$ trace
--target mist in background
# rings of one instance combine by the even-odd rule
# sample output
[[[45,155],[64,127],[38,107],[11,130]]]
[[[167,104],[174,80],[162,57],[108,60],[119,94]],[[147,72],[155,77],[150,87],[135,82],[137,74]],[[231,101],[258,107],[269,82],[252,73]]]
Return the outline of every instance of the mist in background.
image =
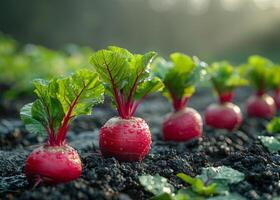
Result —
[[[0,31],[12,36],[21,43],[30,43],[41,44],[51,48],[58,49],[69,43],[74,43],[91,47],[96,50],[103,48],[109,45],[116,45],[127,48],[133,52],[142,53],[149,50],[154,50],[166,57],[172,52],[177,51],[197,56],[208,62],[216,60],[227,59],[236,64],[246,61],[247,56],[253,54],[260,54],[269,58],[276,62],[280,62],[280,0],[274,0],[56,0],[23,0],[1,0],[0,5]]]

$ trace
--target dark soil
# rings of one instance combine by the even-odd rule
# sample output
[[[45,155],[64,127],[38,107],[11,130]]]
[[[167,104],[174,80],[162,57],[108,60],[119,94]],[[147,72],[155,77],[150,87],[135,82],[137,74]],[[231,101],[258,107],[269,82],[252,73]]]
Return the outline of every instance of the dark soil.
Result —
[[[72,125],[68,137],[69,144],[78,150],[83,162],[83,173],[81,178],[72,182],[55,186],[42,186],[35,188],[28,184],[23,173],[24,161],[31,150],[44,141],[44,137],[29,134],[19,120],[3,118],[0,121],[0,199],[36,199],[40,200],[83,199],[110,199],[135,200],[148,199],[152,196],[139,184],[138,176],[146,174],[159,174],[165,177],[177,188],[182,187],[182,182],[176,177],[176,173],[182,172],[194,176],[199,173],[202,167],[226,165],[243,172],[246,176],[245,181],[231,186],[231,190],[239,193],[248,199],[255,200],[269,200],[280,195],[280,154],[270,154],[260,143],[257,137],[265,134],[266,120],[245,119],[240,130],[230,133],[204,128],[204,135],[201,139],[184,143],[164,142],[161,138],[160,128],[163,117],[171,109],[169,104],[162,97],[154,96],[147,99],[140,108],[137,114],[148,122],[153,136],[153,145],[150,153],[143,162],[127,163],[121,163],[113,158],[103,159],[98,148],[98,130],[108,119],[117,113],[113,110],[104,106],[96,108],[93,115],[76,119]],[[214,98],[204,97],[205,91],[200,91],[191,99],[190,106],[202,112],[209,103],[214,102]],[[244,104],[240,103],[247,97],[248,92],[241,92],[234,101],[243,108]]]

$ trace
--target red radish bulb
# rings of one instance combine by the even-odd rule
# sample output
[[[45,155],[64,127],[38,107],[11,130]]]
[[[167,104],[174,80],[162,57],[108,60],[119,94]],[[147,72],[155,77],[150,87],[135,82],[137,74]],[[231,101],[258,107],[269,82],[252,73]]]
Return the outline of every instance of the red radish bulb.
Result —
[[[107,121],[103,127],[101,128],[100,135],[99,143],[100,149],[102,153],[105,157],[114,157],[121,161],[132,161],[139,160],[139,161],[143,160],[148,153],[150,149],[152,141],[150,132],[149,128],[147,124],[143,119],[136,117],[132,117],[128,119],[124,119],[119,117],[114,117]]]
[[[275,90],[275,92],[273,96],[273,98],[275,102],[277,109],[280,109],[280,89],[276,89],[278,90]]]
[[[239,128],[240,125],[242,121],[242,114],[240,108],[236,105],[232,103],[231,103],[233,95],[233,94],[234,93],[230,92],[228,93],[224,93],[219,95],[220,100],[220,104],[212,104],[206,109],[205,114],[205,119],[206,125],[211,126],[209,127],[220,129],[225,129],[229,131]]]
[[[142,161],[150,151],[152,141],[149,127],[143,119],[134,116],[134,115],[138,107],[147,95],[162,89],[163,85],[159,78],[152,77],[150,73],[150,64],[155,55],[155,52],[149,52],[143,55],[137,54],[133,54],[124,49],[117,47],[107,47],[109,49],[97,51],[91,58],[91,63],[102,79],[107,87],[106,88],[113,99],[120,117],[114,117],[107,121],[100,131],[99,146],[102,154],[105,158],[110,157],[114,157],[120,161]]]
[[[202,129],[203,124],[202,119],[199,113],[195,110],[191,108],[185,108],[183,109],[173,113],[169,113],[165,118],[164,120],[162,129],[163,133],[163,139],[167,141],[175,141],[179,142],[182,141],[186,141],[197,138],[201,137],[203,128]]]
[[[25,164],[25,173],[27,177],[29,182],[35,183],[40,181],[46,184],[63,183],[71,181],[76,179],[80,177],[82,170],[82,164],[79,156],[76,150],[69,146],[68,145],[56,146],[43,145],[33,150],[33,151],[28,157]]]
[[[259,92],[255,95],[250,97],[247,102],[247,113],[249,117],[264,118],[273,118],[273,117],[276,113],[276,106],[274,101],[272,97],[267,94],[266,94],[263,92]]]
[[[42,183],[45,184],[55,184],[68,182],[76,179],[80,177],[82,170],[82,164],[79,156],[76,150],[67,145],[66,138],[68,128],[72,119],[82,114],[91,114],[92,106],[97,103],[103,101],[104,87],[98,79],[97,73],[87,70],[79,70],[74,74],[66,77],[56,78],[49,81],[43,80],[34,80],[35,92],[38,98],[35,101],[24,106],[21,110],[21,119],[25,124],[28,131],[32,133],[48,134],[48,141],[43,145],[33,150],[31,154],[28,157],[25,164],[25,173],[29,182],[35,184],[35,186]]]

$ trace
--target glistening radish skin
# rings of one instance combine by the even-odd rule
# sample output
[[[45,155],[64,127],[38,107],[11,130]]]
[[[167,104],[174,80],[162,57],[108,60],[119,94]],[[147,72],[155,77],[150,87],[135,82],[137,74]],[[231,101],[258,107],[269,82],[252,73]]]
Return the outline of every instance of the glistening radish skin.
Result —
[[[255,55],[248,58],[248,63],[240,68],[243,74],[256,89],[256,94],[251,96],[247,101],[247,105],[246,108],[248,117],[261,118],[272,118],[276,113],[276,106],[274,101],[272,97],[265,92],[271,87],[274,80],[274,67],[273,63],[269,60],[265,58],[260,56]]]
[[[164,134],[163,135],[163,139],[167,141],[175,141],[179,142],[182,141],[186,141],[197,138],[201,137],[202,131],[202,125],[203,127],[202,119],[200,115],[197,111],[192,108],[185,108],[183,109],[178,111],[174,113],[168,113],[163,122],[162,130]]]
[[[205,121],[208,126],[219,129],[225,129],[229,131],[231,131],[238,128],[241,124],[243,117],[242,119],[242,114],[240,108],[236,105],[230,102],[226,102],[228,103],[218,104],[212,104],[206,109],[205,116]]]
[[[94,72],[87,70],[78,70],[75,74],[65,77],[54,79],[49,81],[38,79],[34,81],[35,91],[38,98],[32,103],[25,105],[21,110],[21,119],[25,124],[28,131],[32,133],[46,134],[48,135],[48,139],[46,143],[35,149],[32,152],[28,157],[25,164],[25,172],[29,182],[36,185],[41,184],[55,184],[68,182],[80,177],[82,169],[82,164],[79,156],[76,150],[69,146],[66,141],[66,135],[70,122],[76,117],[80,115],[86,115],[91,114],[93,104],[95,104],[103,101],[104,87],[98,79],[98,75]]]
[[[225,61],[217,62],[212,64],[207,70],[209,76],[215,92],[219,99],[219,103],[215,103],[208,106],[205,112],[205,123],[210,127],[218,129],[225,129],[229,131],[236,129],[238,129],[242,122],[243,117],[240,108],[236,105],[232,103],[233,95],[233,90],[236,88],[247,84],[247,81],[239,76],[237,72],[231,64]]]
[[[272,118],[275,116],[276,112],[276,107],[274,99],[270,96],[264,93],[260,92],[259,92],[255,95],[250,97],[247,102],[247,113],[249,117],[264,118]]]
[[[156,54],[153,52],[149,52],[143,55],[131,53],[125,49],[111,46],[106,49],[98,51],[91,57],[91,63],[103,81],[108,93],[112,98],[119,114],[119,117],[115,117],[106,122],[100,131],[99,143],[101,152],[104,157],[114,157],[121,161],[142,161],[149,152],[152,141],[150,131],[148,126],[142,118],[133,117],[138,107],[147,95],[162,89],[163,85],[159,78],[152,77],[150,73],[150,63]]]
[[[82,169],[82,164],[79,156],[76,150],[71,147],[67,145],[57,146],[42,145],[34,150],[29,156],[26,162],[25,167],[25,172],[29,182],[35,182],[41,181],[46,184],[63,183],[71,181],[80,177]]]
[[[180,53],[174,53],[170,55],[171,60],[169,63],[162,58],[158,58],[154,63],[153,67],[154,74],[158,76],[162,79],[165,86],[163,93],[172,103],[174,110],[174,112],[167,114],[164,119],[162,127],[163,139],[167,141],[173,141],[182,142],[198,138],[202,135],[202,125],[203,127],[202,119],[199,113],[195,110],[191,108],[186,108],[189,99],[195,90],[195,84],[200,81],[204,73],[204,64],[198,61],[198,59],[194,60],[188,56]]]
[[[270,85],[271,83],[271,88],[273,91],[274,92],[272,97],[273,97],[274,100],[276,105],[277,109],[280,110],[280,65],[274,65],[272,69],[271,70],[271,80]]]
[[[124,119],[120,117],[114,117],[107,121],[101,129],[100,138],[100,149],[105,157],[115,157],[121,161],[126,161],[143,160],[148,153],[150,149],[151,143],[151,136],[149,128],[147,124],[142,118],[132,117],[128,119]]]
[[[280,110],[280,89],[276,89],[274,93],[273,98],[275,102],[277,109]]]

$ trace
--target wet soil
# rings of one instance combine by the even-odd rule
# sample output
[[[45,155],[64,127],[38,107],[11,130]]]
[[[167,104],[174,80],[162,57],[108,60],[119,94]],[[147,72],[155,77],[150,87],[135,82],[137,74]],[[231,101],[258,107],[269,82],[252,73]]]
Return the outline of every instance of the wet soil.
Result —
[[[177,188],[182,187],[182,182],[176,177],[177,173],[182,172],[194,176],[199,173],[202,167],[226,165],[243,172],[246,177],[243,182],[233,185],[230,189],[251,200],[269,200],[280,195],[280,154],[270,154],[260,143],[257,137],[266,134],[265,127],[267,120],[251,119],[245,118],[241,128],[231,133],[224,131],[219,131],[204,127],[203,138],[183,143],[166,142],[161,139],[161,125],[163,116],[171,110],[170,106],[164,98],[157,95],[148,98],[137,112],[137,116],[144,118],[150,126],[153,138],[152,149],[144,161],[131,163],[119,162],[113,158],[102,159],[98,146],[98,139],[99,129],[110,117],[117,115],[115,111],[107,106],[100,106],[94,109],[93,115],[80,117],[73,122],[68,134],[68,143],[79,151],[83,164],[83,172],[81,178],[72,182],[55,186],[41,186],[34,188],[27,182],[24,173],[24,162],[30,152],[46,139],[42,136],[29,134],[19,120],[5,116],[0,119],[0,199],[36,199],[40,200],[83,199],[105,199],[140,200],[148,199],[152,196],[139,184],[138,176],[146,174],[159,174],[165,177]],[[190,106],[195,108],[202,114],[207,105],[216,100],[211,97],[206,97],[204,93],[210,93],[202,90],[195,95],[190,102]],[[235,98],[235,102],[243,108],[248,92],[243,91]]]

